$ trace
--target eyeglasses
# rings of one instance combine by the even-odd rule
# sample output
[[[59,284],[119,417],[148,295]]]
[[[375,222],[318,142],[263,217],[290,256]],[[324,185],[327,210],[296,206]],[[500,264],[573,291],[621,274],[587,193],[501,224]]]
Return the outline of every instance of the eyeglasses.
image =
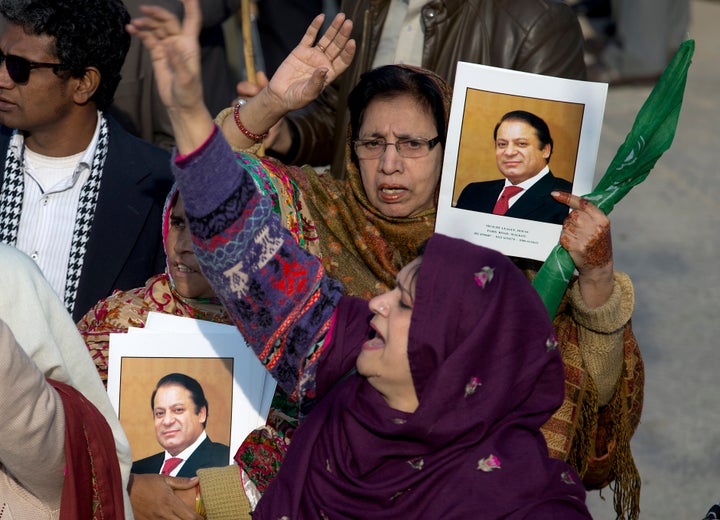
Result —
[[[381,157],[385,152],[388,145],[393,145],[401,157],[406,158],[418,158],[426,156],[440,141],[440,135],[432,139],[418,138],[412,138],[400,139],[395,142],[388,142],[383,139],[373,139],[355,140],[353,143],[358,159],[375,159]]]
[[[28,82],[31,70],[38,68],[50,68],[56,73],[67,66],[61,63],[50,63],[34,62],[19,56],[8,54],[7,55],[0,51],[0,66],[5,63],[9,77],[17,84],[23,84]]]

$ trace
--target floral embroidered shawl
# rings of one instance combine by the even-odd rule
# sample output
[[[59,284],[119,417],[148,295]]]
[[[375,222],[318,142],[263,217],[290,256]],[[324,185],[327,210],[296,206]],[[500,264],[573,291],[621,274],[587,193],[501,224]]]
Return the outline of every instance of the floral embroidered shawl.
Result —
[[[127,332],[129,327],[144,328],[149,312],[156,312],[222,323],[230,323],[228,316],[217,299],[205,299],[199,300],[184,298],[175,291],[171,277],[167,272],[149,278],[144,287],[123,291],[117,291],[109,297],[101,300],[78,322],[77,326],[95,363],[102,380],[107,385],[109,334]],[[169,227],[170,209],[173,205],[178,192],[174,186],[166,200],[163,215],[162,233],[165,247]]]

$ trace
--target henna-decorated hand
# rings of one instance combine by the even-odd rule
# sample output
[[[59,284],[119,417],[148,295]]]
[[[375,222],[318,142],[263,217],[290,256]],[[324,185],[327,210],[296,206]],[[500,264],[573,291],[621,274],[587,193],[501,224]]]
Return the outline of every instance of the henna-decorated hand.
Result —
[[[569,253],[575,264],[579,274],[580,290],[584,300],[589,307],[596,307],[606,302],[612,292],[614,286],[613,273],[613,260],[610,221],[606,215],[590,202],[575,195],[564,192],[553,192],[552,195],[556,200],[569,206],[572,210],[564,222],[560,239],[560,243]]]

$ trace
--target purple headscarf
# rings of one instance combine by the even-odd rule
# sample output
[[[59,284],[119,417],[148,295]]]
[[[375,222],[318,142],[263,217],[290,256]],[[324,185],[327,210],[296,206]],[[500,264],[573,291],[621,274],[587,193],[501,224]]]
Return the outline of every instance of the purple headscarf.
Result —
[[[406,518],[591,518],[584,504],[585,493],[578,477],[565,462],[549,458],[545,441],[539,429],[564,400],[564,369],[551,323],[539,296],[521,272],[501,253],[437,234],[428,241],[418,276],[409,336],[408,357],[420,406],[411,414],[392,409],[366,379],[356,374],[339,382],[337,376],[353,361],[370,332],[367,302],[345,297],[338,306],[334,337],[318,370],[318,392],[326,394],[297,431],[281,470],[263,497],[253,518],[273,519]]]

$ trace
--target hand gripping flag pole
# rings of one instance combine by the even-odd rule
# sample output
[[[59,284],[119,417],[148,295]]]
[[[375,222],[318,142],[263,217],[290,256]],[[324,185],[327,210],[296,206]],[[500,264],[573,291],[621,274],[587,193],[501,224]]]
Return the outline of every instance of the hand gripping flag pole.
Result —
[[[694,40],[687,40],[682,43],[638,113],[631,129],[594,191],[582,197],[592,202],[605,214],[609,214],[617,203],[635,186],[645,180],[657,161],[672,144],[682,103],[688,72],[695,46]],[[562,297],[573,274],[575,266],[568,252],[559,244],[551,251],[532,283],[540,295],[551,317],[554,318]]]

